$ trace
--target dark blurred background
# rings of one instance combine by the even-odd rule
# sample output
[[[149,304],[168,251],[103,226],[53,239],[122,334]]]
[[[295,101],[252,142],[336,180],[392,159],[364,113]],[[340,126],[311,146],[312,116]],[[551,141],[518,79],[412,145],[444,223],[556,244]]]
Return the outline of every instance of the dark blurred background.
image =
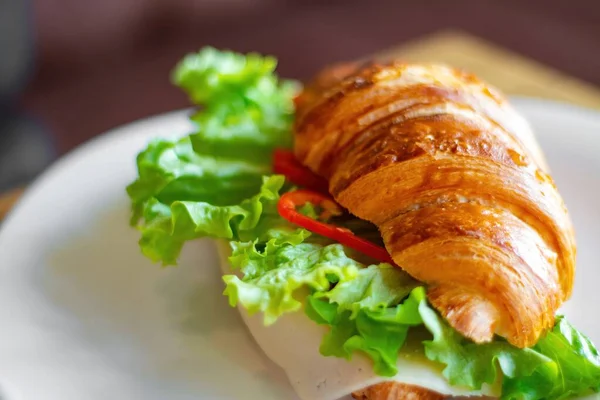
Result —
[[[169,72],[182,55],[206,45],[246,52],[253,51],[277,55],[280,75],[302,79],[307,77],[328,62],[359,57],[441,29],[456,28],[476,35],[600,86],[600,0],[414,0],[410,1],[390,0],[118,0],[0,0],[0,191],[27,182],[55,158],[86,140],[111,128],[143,117],[187,106],[185,97],[169,83]]]

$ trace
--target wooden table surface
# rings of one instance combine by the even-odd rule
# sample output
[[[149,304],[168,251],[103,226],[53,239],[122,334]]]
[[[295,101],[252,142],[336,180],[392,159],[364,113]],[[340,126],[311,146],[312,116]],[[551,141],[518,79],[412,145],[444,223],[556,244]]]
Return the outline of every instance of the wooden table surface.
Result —
[[[469,70],[510,95],[521,95],[561,101],[600,110],[600,88],[596,87],[529,59],[465,33],[454,31],[444,31],[415,40],[390,49],[378,55],[382,57],[397,56],[408,61],[430,61],[443,62]],[[17,188],[0,196],[0,221],[24,193],[22,188]]]

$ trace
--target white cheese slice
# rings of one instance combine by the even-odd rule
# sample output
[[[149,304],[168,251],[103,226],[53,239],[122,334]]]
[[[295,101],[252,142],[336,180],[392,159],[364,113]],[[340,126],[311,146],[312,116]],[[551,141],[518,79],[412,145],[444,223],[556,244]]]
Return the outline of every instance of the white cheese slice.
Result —
[[[298,395],[303,400],[337,400],[349,395],[354,391],[388,380],[421,386],[445,394],[457,396],[480,395],[497,396],[500,388],[485,386],[480,392],[449,385],[441,373],[441,366],[426,359],[420,349],[416,347],[411,350],[403,349],[398,360],[398,374],[391,378],[375,375],[371,361],[360,353],[355,354],[350,361],[335,357],[324,357],[319,352],[320,341],[328,328],[313,323],[303,312],[290,313],[279,318],[275,324],[267,327],[263,324],[262,315],[249,316],[244,308],[237,306],[251,334],[267,356],[284,370]],[[219,241],[218,245],[222,271],[227,274],[231,273],[228,258],[231,252],[228,242]]]

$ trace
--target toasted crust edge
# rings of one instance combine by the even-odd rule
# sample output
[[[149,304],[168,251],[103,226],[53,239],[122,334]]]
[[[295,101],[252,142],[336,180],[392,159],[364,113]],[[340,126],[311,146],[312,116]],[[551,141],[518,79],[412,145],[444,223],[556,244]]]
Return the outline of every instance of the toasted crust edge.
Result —
[[[486,399],[490,400],[495,398],[486,396],[453,396],[445,395],[429,389],[418,386],[405,384],[398,382],[383,382],[352,393],[352,397],[356,400],[438,400],[461,399]]]
[[[422,387],[396,382],[383,382],[352,393],[352,397],[357,400],[442,400],[448,397],[447,396],[431,390]]]

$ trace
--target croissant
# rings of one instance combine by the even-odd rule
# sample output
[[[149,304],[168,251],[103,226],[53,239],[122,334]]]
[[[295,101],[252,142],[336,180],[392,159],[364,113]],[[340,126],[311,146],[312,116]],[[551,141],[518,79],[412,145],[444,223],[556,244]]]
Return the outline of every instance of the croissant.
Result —
[[[429,301],[456,330],[477,343],[490,342],[496,333],[520,348],[533,346],[545,330],[553,326],[555,312],[572,292],[576,249],[573,229],[567,210],[550,175],[542,153],[529,127],[497,90],[471,75],[442,65],[393,63],[352,64],[329,69],[314,80],[298,99],[294,153],[303,164],[328,181],[330,195],[351,213],[376,225],[394,262],[414,278],[427,284]]]

